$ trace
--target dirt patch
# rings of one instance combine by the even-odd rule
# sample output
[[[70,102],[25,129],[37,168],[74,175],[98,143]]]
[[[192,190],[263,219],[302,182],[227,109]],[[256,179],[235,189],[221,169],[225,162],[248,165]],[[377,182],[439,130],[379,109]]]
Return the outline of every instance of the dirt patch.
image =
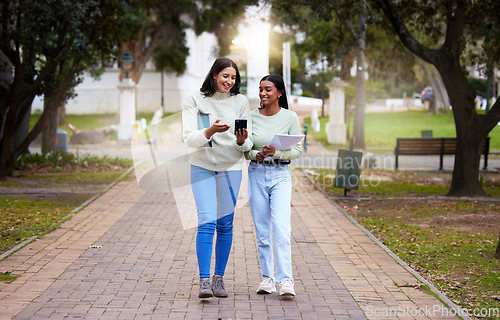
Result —
[[[342,197],[338,189],[328,192],[338,204],[355,217],[375,216],[405,217],[410,224],[425,226],[436,226],[471,233],[490,232],[494,234],[500,233],[500,199],[492,197],[470,200],[445,197],[445,194],[432,194],[410,190],[401,190],[397,196],[385,197],[376,193],[376,188],[368,190],[361,188],[356,191],[350,191],[347,197]],[[445,186],[442,190],[447,190],[452,178],[451,173],[442,172],[398,171],[368,171],[363,171],[363,175],[374,177],[382,177],[388,180],[410,184],[416,187],[423,186]],[[490,190],[500,187],[500,173],[483,173],[482,178],[483,184]]]
[[[463,201],[453,200],[429,200],[424,198],[417,200],[400,200],[396,199],[386,200],[350,200],[340,199],[334,200],[355,218],[374,217],[384,217],[401,219],[410,225],[421,226],[427,228],[438,226],[440,228],[470,233],[478,233],[489,232],[495,234],[500,233],[500,203],[496,202],[493,203],[484,201],[468,201],[465,205]]]
[[[65,176],[78,175],[92,174],[93,175],[101,173],[106,174],[113,173],[120,174],[127,169],[117,165],[99,165],[81,166],[74,164],[68,164],[58,168],[34,165],[31,165],[21,171],[16,171],[12,177],[6,177],[0,181],[0,197],[5,198],[20,198],[29,200],[50,201],[65,202],[75,205],[80,204],[106,189],[113,180],[108,177],[101,179],[90,178],[84,179],[72,178],[65,182]]]
[[[343,189],[333,188],[331,181],[323,178],[330,173],[318,171],[315,180],[319,183],[325,181],[331,182],[322,184],[333,199],[386,246],[457,305],[468,310],[498,310],[500,298],[498,294],[498,282],[500,271],[499,260],[494,258],[500,232],[500,175],[496,173],[482,173],[481,177],[484,190],[493,196],[471,199],[446,197],[451,179],[451,173],[410,171],[397,172],[387,171],[364,171],[363,174],[374,177],[384,177],[384,182],[377,186],[360,186],[359,190],[349,191],[347,197],[343,197]],[[494,316],[487,316],[480,319],[498,319]],[[470,312],[472,319],[479,319]]]

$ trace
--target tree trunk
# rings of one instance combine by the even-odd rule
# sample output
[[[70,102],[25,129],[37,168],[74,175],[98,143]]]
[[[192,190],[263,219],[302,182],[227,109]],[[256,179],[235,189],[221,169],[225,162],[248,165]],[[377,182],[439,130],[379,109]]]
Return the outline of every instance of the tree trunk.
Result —
[[[6,114],[7,120],[4,124],[3,128],[2,137],[0,141],[1,150],[0,155],[0,177],[10,176],[12,175],[15,163],[15,159],[13,159],[13,137],[15,133],[15,123],[9,115],[10,114]]]
[[[56,147],[57,131],[59,123],[59,111],[63,102],[59,101],[57,93],[54,97],[46,96],[44,102],[44,109],[47,113],[47,123],[42,132],[42,145],[41,147],[43,155],[52,151],[55,151]]]
[[[447,92],[440,74],[433,65],[423,62],[422,66],[430,80],[432,89],[433,89],[434,100],[429,107],[428,113],[436,114],[442,109],[447,109],[450,105],[450,104]]]
[[[484,136],[478,132],[472,132],[475,128],[468,125],[461,128],[457,124],[457,144],[454,167],[451,185],[448,195],[453,196],[487,196],[479,181],[479,168],[481,153],[481,147],[485,140],[485,136]]]
[[[359,150],[366,150],[364,135],[364,125],[366,105],[366,66],[365,59],[366,37],[366,21],[364,4],[362,6],[359,14],[358,29],[358,40],[357,57],[356,90],[355,103],[356,103],[354,120],[353,137],[353,148]]]
[[[389,76],[389,91],[390,97],[395,97],[397,85],[397,73],[393,72],[391,72]]]
[[[361,49],[359,49],[358,58],[358,62],[356,78],[355,113],[354,118],[353,141],[354,149],[361,150],[366,150],[364,135],[364,129],[366,105],[366,89],[365,76],[364,63],[364,51]],[[361,71],[358,69],[363,68]]]
[[[65,125],[66,124],[66,120],[65,104],[58,109],[58,125],[61,126]]]
[[[25,114],[23,119],[17,130],[14,135],[12,142],[12,150],[14,150],[18,148],[26,138],[28,136],[29,130],[30,121],[31,113],[31,102],[27,107],[29,111]],[[29,152],[28,148],[22,152],[25,153],[29,153]]]
[[[488,133],[484,128],[481,118],[475,111],[474,96],[475,98],[475,91],[468,81],[460,68],[453,68],[453,62],[438,68],[448,92],[455,92],[450,97],[455,123],[457,143],[454,166],[451,185],[448,195],[453,196],[485,196],[487,195],[480,184],[479,179],[479,168],[481,153],[481,148]]]
[[[42,132],[42,143],[41,148],[42,154],[46,154],[52,151],[55,151],[56,145],[58,122],[58,110],[50,110],[47,125]]]

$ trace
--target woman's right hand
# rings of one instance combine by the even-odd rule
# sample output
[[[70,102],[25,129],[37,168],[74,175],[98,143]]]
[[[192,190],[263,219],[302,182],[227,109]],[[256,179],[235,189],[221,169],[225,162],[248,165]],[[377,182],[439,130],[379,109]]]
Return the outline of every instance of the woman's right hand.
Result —
[[[218,119],[212,125],[206,129],[205,130],[205,137],[208,139],[210,139],[215,133],[220,132],[224,132],[228,130],[229,130],[230,126],[226,124],[221,124],[220,121],[222,120]]]
[[[256,155],[256,161],[259,162],[263,162],[266,157],[266,155],[261,151],[259,151]]]

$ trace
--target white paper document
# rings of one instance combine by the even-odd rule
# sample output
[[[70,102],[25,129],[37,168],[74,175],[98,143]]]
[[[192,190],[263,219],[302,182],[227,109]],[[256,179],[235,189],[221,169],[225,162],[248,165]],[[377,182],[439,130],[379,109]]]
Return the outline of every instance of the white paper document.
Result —
[[[300,142],[304,137],[304,135],[292,135],[276,134],[273,138],[269,144],[269,145],[273,147],[277,150],[288,150],[293,146]]]

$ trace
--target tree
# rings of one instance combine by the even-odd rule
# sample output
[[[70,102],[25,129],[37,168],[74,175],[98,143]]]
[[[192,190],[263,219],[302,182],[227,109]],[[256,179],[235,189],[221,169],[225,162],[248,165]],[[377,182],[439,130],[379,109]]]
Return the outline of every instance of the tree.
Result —
[[[76,1],[60,0],[26,1],[17,0],[0,2],[0,12],[2,23],[0,27],[0,46],[2,70],[7,70],[0,78],[0,177],[11,175],[17,158],[46,127],[57,112],[58,108],[70,97],[84,70],[116,55],[120,43],[132,35],[140,26],[140,20],[130,18],[130,13],[139,11],[132,6],[136,1],[111,0],[103,1],[80,0]],[[32,101],[38,95],[45,95],[44,110],[39,120],[27,135],[21,137],[19,143],[14,143],[14,137],[19,133],[19,129],[31,112]]]
[[[383,28],[373,23],[378,18],[373,15],[366,0],[338,1],[326,1],[318,0],[312,1],[288,0],[273,2],[273,17],[277,24],[285,24],[293,35],[298,34],[302,39],[296,47],[299,55],[312,61],[328,61],[329,72],[334,71],[340,63],[342,67],[340,74],[340,78],[349,82],[351,68],[354,62],[357,70],[356,77],[355,110],[353,136],[353,148],[365,150],[364,124],[366,101],[367,58],[371,60],[370,73],[388,76],[387,72],[397,72],[402,60],[406,66],[416,63],[409,58],[409,53],[401,46],[392,45],[387,34]],[[391,50],[392,56],[387,56],[387,50]],[[384,42],[376,41],[384,38]]]
[[[237,27],[243,16],[247,5],[258,5],[258,0],[228,0],[222,5],[215,0],[194,1],[190,0],[146,0],[145,7],[148,18],[137,39],[132,39],[122,45],[122,54],[128,48],[135,60],[131,76],[134,81],[138,84],[147,62],[153,59],[158,70],[182,74],[186,68],[186,58],[189,54],[189,49],[186,45],[186,29],[192,29],[197,36],[206,31],[214,33],[219,45],[218,55],[226,55],[229,51],[229,47],[237,32]]]
[[[487,114],[480,114],[476,112],[474,101],[476,93],[468,77],[468,69],[478,66],[483,66],[489,70],[499,66],[500,58],[500,20],[498,16],[500,3],[493,1],[452,0],[435,2],[405,1],[404,5],[388,0],[373,0],[387,18],[404,46],[421,59],[435,66],[441,77],[448,93],[454,116],[457,140],[457,146],[451,186],[448,196],[486,196],[479,181],[479,168],[481,149],[489,132],[494,128],[500,119],[500,103],[498,99]],[[421,43],[416,35],[422,33],[429,36],[429,43]]]

